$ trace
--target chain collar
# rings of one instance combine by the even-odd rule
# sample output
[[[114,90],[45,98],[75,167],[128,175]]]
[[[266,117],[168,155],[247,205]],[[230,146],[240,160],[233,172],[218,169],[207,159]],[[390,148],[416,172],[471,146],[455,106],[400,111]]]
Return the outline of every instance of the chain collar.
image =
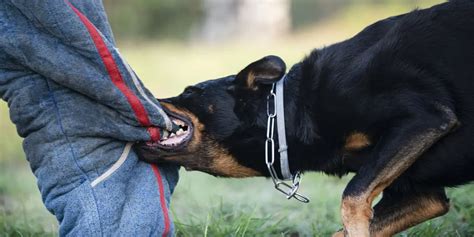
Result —
[[[309,199],[303,195],[302,195],[297,192],[299,188],[301,180],[301,172],[297,171],[295,175],[292,175],[289,169],[287,151],[285,128],[283,100],[283,85],[286,74],[282,79],[272,85],[270,93],[267,97],[267,129],[265,145],[265,161],[274,185],[275,189],[286,195],[287,199],[295,198],[297,200],[304,203],[308,203]],[[274,138],[275,120],[277,120],[277,125],[279,140],[279,147],[281,170],[284,179],[279,178],[273,165],[275,160],[275,145]],[[291,180],[291,184],[284,181],[286,180]]]

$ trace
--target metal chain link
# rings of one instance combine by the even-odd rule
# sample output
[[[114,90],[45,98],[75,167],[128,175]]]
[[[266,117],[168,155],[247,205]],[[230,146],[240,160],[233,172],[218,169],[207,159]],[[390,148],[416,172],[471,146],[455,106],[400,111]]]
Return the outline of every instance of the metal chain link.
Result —
[[[292,180],[292,184],[288,184],[283,180],[279,179],[276,171],[273,165],[275,160],[275,149],[274,134],[275,120],[277,115],[276,112],[276,104],[275,83],[274,83],[271,90],[269,95],[267,97],[267,128],[265,144],[265,161],[271,177],[274,184],[275,189],[286,195],[287,199],[295,198],[297,200],[304,203],[308,203],[309,199],[302,195],[297,192],[300,186],[301,179],[301,172],[299,171],[293,176]]]

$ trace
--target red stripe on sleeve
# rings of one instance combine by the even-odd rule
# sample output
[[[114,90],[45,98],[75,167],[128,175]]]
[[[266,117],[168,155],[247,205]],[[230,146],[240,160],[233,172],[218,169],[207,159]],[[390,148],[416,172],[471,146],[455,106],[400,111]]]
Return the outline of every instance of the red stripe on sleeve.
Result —
[[[151,140],[154,142],[159,141],[161,136],[160,134],[160,130],[156,127],[149,127],[147,130],[151,137]]]
[[[151,166],[156,177],[159,188],[159,192],[161,208],[163,213],[165,227],[163,232],[162,237],[164,237],[168,236],[170,229],[170,222],[168,210],[166,203],[165,196],[162,177],[158,168],[156,165],[151,165]]]
[[[136,117],[142,126],[148,127],[152,125],[151,124],[147,112],[139,99],[127,86],[112,55],[103,39],[101,35],[93,24],[89,21],[87,17],[85,16],[68,1],[66,0],[66,2],[72,9],[84,24],[90,34],[91,37],[105,66],[111,80],[114,84],[125,96],[135,114]]]
[[[138,98],[127,86],[122,77],[115,61],[101,35],[93,24],[77,9],[68,1],[66,0],[65,1],[81,20],[87,29],[94,43],[105,66],[111,80],[118,89],[125,95],[127,100],[131,106],[138,120],[142,126],[150,127],[147,130],[154,141],[159,140],[160,136],[159,128],[151,127],[151,123],[148,117],[148,115],[144,107]],[[159,189],[160,203],[164,218],[164,231],[162,235],[164,237],[168,236],[170,229],[170,221],[168,209],[166,203],[162,177],[158,168],[155,164],[151,166],[156,177]]]

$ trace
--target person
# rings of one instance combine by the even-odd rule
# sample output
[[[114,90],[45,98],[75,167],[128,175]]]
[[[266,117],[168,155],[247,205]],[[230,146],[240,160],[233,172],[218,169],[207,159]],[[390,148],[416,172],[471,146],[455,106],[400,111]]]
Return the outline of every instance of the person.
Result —
[[[174,166],[154,166],[139,161],[132,148],[135,141],[156,141],[163,130],[172,130],[176,128],[118,51],[101,1],[60,0],[0,0],[0,83],[0,97],[8,102],[11,120],[15,123],[19,134],[24,138],[23,147],[32,170],[36,178],[46,208],[58,218],[60,236],[169,236],[174,232],[168,208],[171,194],[178,180],[178,169]]]

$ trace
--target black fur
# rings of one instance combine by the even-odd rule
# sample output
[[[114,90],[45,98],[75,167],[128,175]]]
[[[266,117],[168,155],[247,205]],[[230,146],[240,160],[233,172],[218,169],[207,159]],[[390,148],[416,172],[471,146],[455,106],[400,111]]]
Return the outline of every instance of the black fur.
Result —
[[[392,193],[442,192],[442,188],[462,185],[474,180],[474,77],[474,1],[458,0],[383,20],[369,26],[351,39],[314,51],[301,62],[293,66],[288,73],[285,82],[285,106],[290,165],[292,171],[318,171],[341,176],[353,171],[368,181],[352,181],[344,195],[358,195],[386,163],[382,163],[383,156],[407,146],[406,142],[424,129],[443,128],[448,120],[439,110],[440,106],[454,112],[460,125],[456,129],[443,134],[426,150],[386,188],[387,194]],[[262,61],[277,60],[273,57],[267,57],[252,64],[235,76],[200,83],[188,89],[181,95],[165,100],[176,106],[191,111],[205,126],[204,134],[218,142],[223,147],[242,165],[268,176],[264,160],[264,146],[266,127],[266,99],[273,81],[266,81]],[[370,145],[355,151],[344,150],[345,139],[353,132],[365,133],[370,139]],[[252,65],[259,65],[258,72],[263,80],[255,80],[255,88],[248,88],[249,72],[253,70]],[[160,150],[147,155],[147,160],[160,161]],[[215,107],[213,114],[206,110],[210,104]],[[278,68],[285,71],[284,64]],[[275,76],[275,67],[270,72]]]

